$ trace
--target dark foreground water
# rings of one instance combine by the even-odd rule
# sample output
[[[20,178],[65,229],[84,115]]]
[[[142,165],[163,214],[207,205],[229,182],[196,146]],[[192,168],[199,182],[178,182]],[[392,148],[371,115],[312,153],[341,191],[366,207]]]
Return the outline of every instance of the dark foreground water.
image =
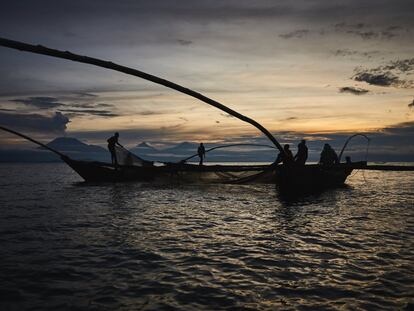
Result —
[[[229,310],[327,309],[348,310],[414,309],[414,172],[368,172],[351,176],[347,187],[300,199],[295,202],[283,200],[271,185],[240,186],[234,185],[209,185],[165,186],[135,183],[122,184],[86,185],[63,164],[1,164],[0,169],[0,310]]]

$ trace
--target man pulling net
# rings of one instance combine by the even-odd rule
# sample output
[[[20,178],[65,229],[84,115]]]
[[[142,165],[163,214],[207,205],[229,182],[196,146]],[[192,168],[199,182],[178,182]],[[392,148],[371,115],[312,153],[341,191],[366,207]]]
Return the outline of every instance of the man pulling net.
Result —
[[[123,146],[119,143],[118,139],[119,137],[119,133],[117,132],[107,140],[108,144],[108,150],[110,151],[111,157],[111,163],[117,167],[118,167],[118,163],[115,146],[117,145],[123,148]]]

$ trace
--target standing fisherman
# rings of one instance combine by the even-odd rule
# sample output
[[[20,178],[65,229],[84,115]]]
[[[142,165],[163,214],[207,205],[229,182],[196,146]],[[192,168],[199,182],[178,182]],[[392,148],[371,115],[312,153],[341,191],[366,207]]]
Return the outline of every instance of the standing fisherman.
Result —
[[[200,144],[197,151],[198,155],[200,159],[199,165],[203,165],[203,161],[205,157],[205,148],[203,144],[204,143],[200,143]]]
[[[117,131],[114,135],[107,140],[108,144],[108,150],[110,151],[111,155],[111,161],[117,168],[118,164],[116,153],[115,146],[118,145],[121,147],[124,147],[118,142],[119,134]]]

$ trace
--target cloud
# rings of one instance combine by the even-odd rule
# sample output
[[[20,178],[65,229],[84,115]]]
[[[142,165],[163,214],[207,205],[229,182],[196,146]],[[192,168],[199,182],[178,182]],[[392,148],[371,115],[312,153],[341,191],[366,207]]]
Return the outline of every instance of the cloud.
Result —
[[[168,112],[162,111],[145,110],[143,111],[142,111],[134,113],[135,114],[144,116],[159,115],[167,113]]]
[[[360,37],[365,40],[378,39],[390,39],[394,37],[399,36],[404,29],[403,27],[399,26],[392,25],[387,27],[375,27],[369,24],[361,23],[349,24],[342,22],[343,23],[338,23],[334,25],[334,31],[337,32],[355,35]]]
[[[332,52],[334,56],[350,56],[359,54],[359,52],[355,50],[345,49],[338,49]]]
[[[9,127],[16,130],[25,130],[30,131],[50,133],[50,132],[57,133],[62,133],[66,130],[66,126],[70,121],[68,117],[64,115],[60,112],[55,112],[55,115],[47,116],[39,114],[26,114],[8,113],[4,113],[0,112],[0,124],[4,126]]]
[[[350,30],[346,32],[350,34],[355,34],[359,36],[363,39],[369,39],[378,38],[379,36],[380,35],[376,32],[370,31],[358,31]]]
[[[398,86],[402,84],[404,82],[399,80],[396,76],[389,72],[381,73],[382,74],[377,74],[366,72],[360,72],[354,76],[354,80],[356,81],[365,82],[372,85],[383,86]]]
[[[387,65],[378,67],[376,70],[396,70],[403,73],[414,71],[414,58],[410,58],[412,59],[408,59],[392,61]]]
[[[9,101],[19,103],[26,105],[26,106],[35,107],[41,109],[49,109],[58,107],[64,105],[61,103],[59,103],[57,98],[53,97],[28,97],[30,98],[22,99],[14,99]]]
[[[80,96],[78,97],[86,97],[93,98],[98,97],[98,95],[90,93],[84,92],[77,92],[73,94]]]
[[[332,53],[334,56],[342,57],[353,56],[358,56],[362,57],[371,58],[376,55],[380,54],[380,51],[376,50],[368,51],[360,51],[348,49],[338,49],[334,51],[333,50]]]
[[[112,108],[115,106],[111,104],[101,103],[69,103],[71,104],[67,104],[64,106],[69,108],[67,109],[74,109],[72,108],[79,109],[87,109],[92,110],[96,109],[108,108]],[[109,109],[108,112],[110,112]],[[104,109],[106,110],[108,109]]]
[[[180,45],[185,46],[191,45],[193,42],[194,41],[188,40],[178,39],[177,41]]]
[[[414,135],[414,121],[406,121],[408,122],[404,122],[392,125],[389,126],[384,128],[379,134],[375,133],[378,136],[382,136],[382,134],[384,134],[389,138],[394,139],[398,136],[399,138],[403,137],[408,140],[404,141],[409,145],[413,146],[412,142],[412,138]]]
[[[93,104],[85,103],[73,103],[69,105],[65,105],[68,107],[73,108],[88,109],[92,109],[96,108],[97,105]]]
[[[298,117],[292,117],[294,116],[290,117],[289,117],[278,120],[283,122],[284,121],[291,121],[299,119]]]
[[[414,69],[414,58],[409,59],[399,60],[387,62],[388,64],[369,69],[361,68],[360,67],[355,69],[356,73],[353,78],[354,80],[359,81],[367,82],[369,84],[380,86],[391,86],[403,88],[410,88],[414,87],[414,81],[408,79],[408,75],[410,75]]]
[[[297,38],[301,38],[309,34],[311,32],[307,29],[300,29],[288,33],[279,35],[279,37],[286,39]]]
[[[76,109],[59,109],[60,112],[62,112],[70,114],[73,116],[90,115],[105,117],[113,117],[120,116],[120,114],[114,113],[109,110],[88,109],[84,109],[80,110]]]
[[[365,24],[363,23],[352,24],[348,24],[344,22],[342,22],[334,25],[335,29],[339,30],[346,29],[350,29],[348,28],[355,29],[361,29],[365,27]]]
[[[365,89],[353,87],[343,87],[339,89],[340,94],[341,93],[349,93],[355,95],[363,95],[369,92],[370,91]]]
[[[53,111],[63,112],[72,117],[75,117],[85,115],[92,115],[104,117],[110,117],[119,116],[119,114],[112,111],[113,105],[105,103],[95,103],[90,101],[99,96],[96,95],[82,92],[78,92],[71,95],[62,97],[63,103],[57,97],[30,97],[23,99],[14,99],[9,102],[20,103],[32,108],[25,112],[35,112],[33,108],[45,110],[49,109]],[[69,103],[67,101],[75,101]]]

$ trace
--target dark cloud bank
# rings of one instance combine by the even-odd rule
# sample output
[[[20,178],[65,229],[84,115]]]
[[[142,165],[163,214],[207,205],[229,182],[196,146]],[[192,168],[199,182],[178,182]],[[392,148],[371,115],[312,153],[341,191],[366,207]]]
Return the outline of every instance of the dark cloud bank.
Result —
[[[33,97],[12,99],[10,102],[24,105],[26,110],[30,112],[36,111],[37,109],[62,112],[70,114],[72,116],[91,115],[107,117],[117,116],[119,115],[112,111],[114,107],[113,105],[104,103],[97,103],[95,102],[97,95],[85,93],[76,93],[67,98],[68,103],[64,103],[59,99],[55,97]]]
[[[353,87],[343,87],[339,89],[340,94],[341,93],[349,93],[355,95],[363,95],[368,93],[370,91],[365,89]]]
[[[40,132],[49,133],[62,134],[66,131],[66,126],[69,122],[69,118],[64,115],[60,112],[55,112],[54,115],[28,114],[5,113],[0,112],[0,125],[11,128],[17,130],[21,130],[31,132]]]
[[[414,81],[409,79],[408,77],[414,70],[414,58],[408,59],[392,61],[385,65],[370,69],[360,68],[356,68],[356,73],[353,78],[355,81],[364,82],[372,85],[388,87],[390,86],[404,88],[414,88]],[[402,76],[407,78],[400,77]]]
[[[15,99],[10,101],[13,102],[23,104],[29,107],[32,107],[42,109],[48,109],[55,108],[61,106],[63,106],[63,104],[58,102],[58,99],[53,97],[28,97],[30,98],[22,99]]]

